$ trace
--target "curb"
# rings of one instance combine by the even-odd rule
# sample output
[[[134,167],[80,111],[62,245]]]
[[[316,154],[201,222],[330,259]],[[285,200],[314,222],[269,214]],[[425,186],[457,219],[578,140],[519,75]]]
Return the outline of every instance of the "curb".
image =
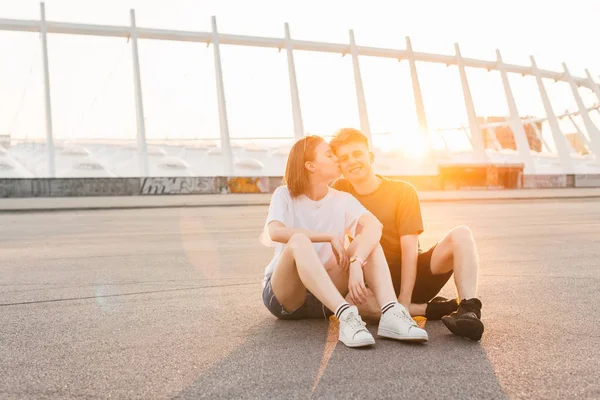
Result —
[[[86,197],[19,198],[7,199],[0,199],[0,213],[27,212],[75,211],[88,210],[112,210],[175,208],[226,207],[268,206],[272,195],[268,194],[237,194],[215,195],[177,195]],[[420,192],[419,196],[422,203],[455,203],[478,202],[533,201],[578,200],[600,199],[600,188],[592,189],[534,189],[483,191],[470,191]]]

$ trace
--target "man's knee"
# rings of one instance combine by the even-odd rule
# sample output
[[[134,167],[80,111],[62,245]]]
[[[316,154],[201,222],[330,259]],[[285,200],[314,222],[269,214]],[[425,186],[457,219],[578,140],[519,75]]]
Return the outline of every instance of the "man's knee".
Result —
[[[474,238],[472,232],[470,228],[466,226],[458,226],[451,230],[448,237],[453,245],[452,247],[469,245],[470,246],[474,245]]]

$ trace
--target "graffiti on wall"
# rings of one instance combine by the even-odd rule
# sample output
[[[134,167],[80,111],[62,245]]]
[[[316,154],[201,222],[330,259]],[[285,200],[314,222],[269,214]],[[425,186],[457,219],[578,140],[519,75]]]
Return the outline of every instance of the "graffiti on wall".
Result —
[[[32,188],[34,196],[71,197],[69,196],[130,196],[139,193],[139,180],[135,178],[65,178],[63,179],[52,179],[41,182],[34,182]]]
[[[19,197],[29,197],[31,194],[31,180],[15,179],[0,179],[0,198]]]
[[[152,178],[142,178],[142,182],[140,192],[143,195],[170,194],[210,194],[216,192],[215,182],[215,178],[209,177],[154,177]]]
[[[230,193],[271,193],[270,183],[270,179],[267,177],[233,177],[228,179],[227,185]]]

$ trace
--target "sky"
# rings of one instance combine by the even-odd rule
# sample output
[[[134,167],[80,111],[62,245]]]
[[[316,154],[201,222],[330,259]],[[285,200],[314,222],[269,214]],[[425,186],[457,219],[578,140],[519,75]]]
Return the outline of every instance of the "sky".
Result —
[[[456,41],[465,57],[494,60],[497,47],[507,63],[529,65],[529,55],[534,55],[540,68],[559,70],[565,61],[574,75],[583,76],[585,67],[600,81],[597,22],[600,11],[600,2],[592,0],[552,1],[513,0],[499,1],[330,1],[138,0],[46,0],[47,20],[110,25],[129,25],[129,9],[135,9],[138,27],[210,31],[211,16],[216,16],[219,32],[262,36],[283,37],[284,22],[289,22],[293,39],[348,43],[348,29],[354,29],[357,44],[405,49],[405,37],[410,35],[414,51],[453,54]],[[53,128],[56,139],[97,138],[134,139],[136,134],[131,45],[126,39],[51,34],[49,40]],[[147,139],[180,138],[217,138],[219,131],[212,48],[201,44],[140,40],[139,49]],[[293,136],[293,128],[285,50],[220,46],[231,138]],[[15,138],[41,138],[45,136],[41,50],[39,34],[0,31],[0,134],[10,134]],[[298,51],[294,52],[305,132],[327,135],[344,126],[359,127],[351,57]],[[360,62],[372,132],[392,132],[401,144],[416,140],[417,125],[408,62],[361,57]],[[456,128],[467,121],[457,67],[419,62],[418,71],[430,128]],[[499,73],[467,68],[470,86],[478,115],[507,115],[507,107]],[[520,115],[545,116],[534,78],[509,74]],[[39,19],[39,2],[28,0],[0,0],[0,18]],[[567,83],[544,80],[556,113],[576,106]],[[599,100],[587,89],[579,89],[587,106]],[[467,139],[458,132],[449,141],[459,146]],[[563,123],[564,134],[573,131],[573,126]]]

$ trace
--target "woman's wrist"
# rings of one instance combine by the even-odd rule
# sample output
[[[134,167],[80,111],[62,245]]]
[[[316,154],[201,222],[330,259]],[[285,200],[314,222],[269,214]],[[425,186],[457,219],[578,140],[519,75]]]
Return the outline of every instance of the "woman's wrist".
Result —
[[[355,264],[361,267],[362,268],[365,266],[366,262],[364,259],[358,256],[352,256],[350,259],[350,265],[354,265]]]

